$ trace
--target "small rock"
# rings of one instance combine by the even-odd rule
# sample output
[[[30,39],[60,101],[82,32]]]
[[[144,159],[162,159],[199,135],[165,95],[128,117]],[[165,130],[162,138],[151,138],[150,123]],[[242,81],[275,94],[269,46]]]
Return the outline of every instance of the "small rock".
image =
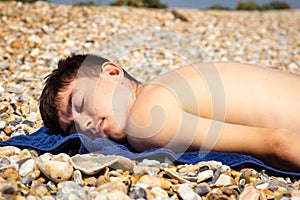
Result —
[[[199,172],[202,172],[210,169],[211,168],[207,165],[203,165],[199,167]]]
[[[160,167],[160,162],[156,160],[154,160],[144,159],[140,164],[140,165],[144,165],[150,167]]]
[[[36,123],[33,121],[27,120],[25,120],[21,123],[27,125],[31,127],[35,127]]]
[[[88,195],[86,190],[78,185],[77,183],[69,181],[65,181],[58,184],[58,190],[56,196],[57,199],[63,199],[61,200],[67,199],[65,200],[74,199],[88,199]]]
[[[117,156],[117,162],[109,166],[114,169],[121,169],[125,171],[133,172],[134,168],[134,162],[131,160],[122,156]]]
[[[6,122],[2,120],[0,120],[0,129],[4,129],[6,125]]]
[[[181,173],[185,173],[198,171],[199,167],[196,165],[187,165],[189,166],[185,166],[179,169],[178,172]]]
[[[121,191],[126,194],[127,192],[127,188],[125,184],[121,182],[114,181],[112,182],[105,183],[96,188],[96,191],[104,193],[112,192],[113,191]]]
[[[73,172],[72,179],[72,180],[81,186],[85,185],[84,184],[84,182],[82,178],[82,174],[81,174],[80,170],[76,170]]]
[[[33,159],[29,159],[26,161],[20,166],[19,173],[22,176],[26,176],[26,175],[34,170],[35,160]]]
[[[142,176],[140,175],[149,174],[147,175],[153,174],[157,174],[160,170],[159,168],[155,167],[151,167],[139,165],[135,165],[134,164],[133,173]]]
[[[1,194],[14,194],[17,190],[16,186],[15,188],[13,184],[5,183],[1,185],[0,190]]]
[[[225,174],[221,174],[217,180],[216,180],[215,184],[218,185],[224,186],[231,185],[231,178],[230,176]]]
[[[211,187],[207,186],[202,185],[204,186],[199,185],[201,186],[197,186],[193,188],[194,192],[195,192],[199,195],[201,196],[205,195],[210,192],[210,188]]]
[[[0,157],[0,169],[2,166],[6,166],[12,163],[11,162],[7,157]]]
[[[149,186],[154,187],[160,187],[164,189],[169,189],[171,186],[172,185],[171,182],[163,178],[148,176],[150,175],[144,175],[139,179],[140,183],[148,184]]]
[[[252,186],[247,186],[241,194],[240,196],[240,200],[258,200],[260,195],[259,191],[257,190]]]
[[[92,186],[96,186],[96,181],[98,180],[94,177],[88,177],[84,179],[84,185],[91,187]]]
[[[164,170],[169,177],[172,178],[177,179],[180,183],[184,183],[188,182],[188,180],[184,178],[174,170],[166,168]],[[196,176],[195,179],[197,179]]]
[[[145,189],[141,187],[132,187],[129,192],[129,197],[132,199],[148,199],[148,195]]]
[[[294,190],[291,194],[291,199],[294,200],[299,200],[300,198],[300,190]]]
[[[209,179],[212,178],[214,173],[213,170],[207,170],[202,172],[201,172],[198,174],[197,183],[199,183]]]
[[[56,184],[51,181],[48,181],[46,185],[47,188],[50,193],[55,193],[53,194],[57,193],[57,189]]]
[[[184,184],[183,184],[179,186],[178,191],[178,195],[184,200],[201,200],[201,198],[198,194],[193,191],[193,189],[188,186]]]
[[[71,158],[71,162],[74,168],[79,170],[85,174],[90,175],[96,174],[97,173],[104,168],[108,166],[110,166],[118,162],[118,157],[116,156],[104,156],[100,155],[87,154],[85,155],[76,155]]]
[[[24,184],[28,184],[32,182],[32,181],[36,179],[40,176],[40,172],[39,170],[35,170],[31,172],[30,172],[21,179],[21,182]]]
[[[55,197],[48,195],[44,196],[43,197],[42,195],[41,200],[55,200]],[[27,196],[27,200],[30,200],[28,198]],[[32,200],[36,200],[34,199],[36,198],[32,199]]]
[[[60,182],[68,180],[71,178],[73,172],[73,168],[71,164],[70,163],[52,160],[45,163],[38,163],[39,168],[43,174],[49,178],[51,180],[57,183]]]
[[[260,190],[264,190],[268,188],[269,187],[269,183],[267,182],[262,182],[257,184],[256,185],[256,189]]]
[[[114,192],[105,193],[101,193],[97,194],[96,198],[94,199],[97,200],[119,200],[117,199],[124,200],[131,200],[131,198],[124,193],[120,191],[112,191]]]
[[[48,154],[43,154],[37,162],[37,164],[42,173],[51,180],[57,183],[59,182],[66,181],[70,179],[73,173],[73,168],[70,162],[68,162],[68,156],[65,154],[59,154],[55,156],[52,156]]]
[[[215,170],[212,180],[212,183],[215,184],[215,183],[221,174],[222,174],[221,169],[222,168],[217,168],[219,169]]]
[[[42,196],[49,195],[49,192],[46,186],[38,181],[33,181],[33,182],[30,189],[30,193],[35,196]]]
[[[20,154],[21,150],[19,148],[11,146],[3,146],[5,147],[0,147],[0,156],[7,156],[7,157]]]
[[[210,165],[210,169],[215,170],[222,167],[222,163],[218,161],[208,161],[207,163]]]
[[[167,191],[162,189],[163,188],[157,187],[152,187],[152,189],[150,190],[153,195],[154,198],[164,197],[168,197],[168,195]]]

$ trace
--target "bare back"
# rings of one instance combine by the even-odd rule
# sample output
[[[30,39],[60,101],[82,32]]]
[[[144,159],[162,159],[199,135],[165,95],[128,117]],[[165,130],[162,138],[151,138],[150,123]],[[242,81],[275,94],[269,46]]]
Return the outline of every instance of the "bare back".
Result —
[[[291,169],[291,166],[298,170],[300,169],[300,161],[299,157],[300,149],[299,145],[300,139],[300,125],[298,121],[300,116],[300,92],[300,78],[294,75],[258,66],[234,63],[204,63],[197,66],[186,66],[170,72],[159,77],[142,87],[131,110],[126,129],[127,138],[132,147],[140,151],[156,147],[163,147],[171,149],[176,152],[209,150],[247,154],[255,156],[274,166],[284,169]]]
[[[227,63],[203,63],[196,66],[185,66],[156,78],[145,87],[165,87],[177,97],[181,107],[184,111],[201,117],[223,121],[228,123],[267,128],[285,128],[300,134],[300,125],[299,121],[300,115],[300,92],[295,92],[300,90],[300,77],[295,75],[259,66],[229,62]],[[153,94],[146,94],[160,99],[159,95],[155,95],[155,89]],[[212,115],[217,109],[221,109],[220,114]],[[217,82],[223,85],[211,86]],[[216,101],[212,98],[218,98]],[[222,105],[225,106],[223,111]]]

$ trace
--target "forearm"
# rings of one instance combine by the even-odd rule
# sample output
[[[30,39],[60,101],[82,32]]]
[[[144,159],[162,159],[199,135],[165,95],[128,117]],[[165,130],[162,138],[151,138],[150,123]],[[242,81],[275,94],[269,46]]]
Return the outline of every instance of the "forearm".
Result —
[[[226,152],[231,152],[247,154],[254,155],[259,155],[263,153],[270,153],[271,149],[268,146],[268,142],[274,130],[270,128],[263,128],[247,126],[239,125],[216,121],[209,119],[198,117],[198,126],[195,138],[192,143],[189,150],[210,150]]]
[[[300,135],[285,129],[277,129],[253,127],[226,123],[222,123],[222,130],[218,133],[209,131],[215,129],[211,126],[221,126],[208,119],[201,118],[199,121],[198,135],[193,142],[189,150],[197,151],[198,150],[211,150],[223,152],[229,152],[246,154],[251,155],[260,159],[264,162],[280,169],[291,171],[300,171],[300,156],[299,158],[300,150]],[[210,138],[216,139],[213,142]]]

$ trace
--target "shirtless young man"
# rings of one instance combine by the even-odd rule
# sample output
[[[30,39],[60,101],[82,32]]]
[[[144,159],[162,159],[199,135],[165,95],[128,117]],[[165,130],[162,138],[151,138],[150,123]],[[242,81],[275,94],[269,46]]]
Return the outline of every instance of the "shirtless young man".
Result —
[[[105,137],[119,142],[126,137],[131,146],[139,151],[155,147],[166,147],[178,152],[186,151],[211,150],[225,152],[232,152],[252,155],[275,167],[286,170],[300,171],[300,125],[299,121],[300,113],[300,77],[287,73],[258,66],[230,62],[222,63],[207,63],[182,67],[160,76],[148,83],[143,85],[131,77],[119,66],[103,58],[89,55],[74,55],[59,62],[58,69],[54,70],[48,77],[40,101],[40,110],[45,126],[55,133],[71,134],[77,132],[83,133],[92,138]]]

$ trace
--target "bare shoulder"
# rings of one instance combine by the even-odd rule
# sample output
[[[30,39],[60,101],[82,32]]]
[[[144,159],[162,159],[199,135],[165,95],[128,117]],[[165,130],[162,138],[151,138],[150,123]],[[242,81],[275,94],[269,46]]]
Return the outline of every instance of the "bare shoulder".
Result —
[[[143,87],[139,93],[133,107],[133,112],[142,109],[152,107],[155,105],[163,105],[178,106],[177,94],[167,85],[159,81],[154,81],[147,84],[143,86]]]
[[[130,117],[136,122],[141,124],[147,124],[152,120],[151,118],[151,114],[153,114],[164,111],[165,112],[174,110],[179,109],[179,104],[175,94],[173,93],[167,88],[161,85],[155,84],[150,84],[143,87],[143,88],[138,95],[136,100],[130,112]]]
[[[172,92],[166,88],[160,85],[154,85],[150,84],[145,86],[144,87],[139,94],[130,112],[125,132],[126,132],[129,143],[136,149],[140,151],[151,148],[156,147],[162,146],[165,140],[162,134],[162,130],[170,129],[174,120],[174,116],[181,116],[177,114],[181,112],[179,104],[175,96]]]

